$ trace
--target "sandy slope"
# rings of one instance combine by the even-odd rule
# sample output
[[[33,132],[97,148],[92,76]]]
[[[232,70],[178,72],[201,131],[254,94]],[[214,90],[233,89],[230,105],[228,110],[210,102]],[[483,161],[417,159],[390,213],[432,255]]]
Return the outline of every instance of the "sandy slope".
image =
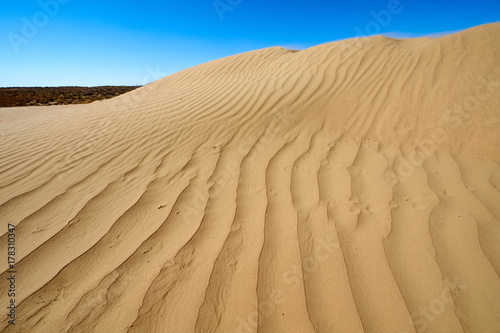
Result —
[[[500,24],[491,24],[439,39],[393,40],[385,37],[340,41],[297,52],[276,47],[229,57],[188,69],[112,100],[76,106],[3,109],[0,113],[0,184],[1,250],[6,248],[7,221],[17,225],[17,325],[12,328],[2,316],[1,332],[442,332],[500,332]],[[6,261],[1,261],[0,291],[8,289]],[[0,293],[2,309],[9,301],[5,292]]]

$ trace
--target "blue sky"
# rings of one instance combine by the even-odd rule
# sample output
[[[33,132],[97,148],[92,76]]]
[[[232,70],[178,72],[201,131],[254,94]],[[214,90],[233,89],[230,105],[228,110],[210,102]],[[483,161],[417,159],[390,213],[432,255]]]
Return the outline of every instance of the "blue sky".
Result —
[[[139,1],[119,0],[52,0],[30,1],[2,1],[0,8],[0,86],[48,86],[71,85],[87,86],[104,85],[141,85],[189,67],[229,55],[272,46],[301,49],[327,42],[363,35],[383,34],[393,37],[415,37],[438,33],[449,33],[482,24],[500,21],[500,0],[457,1],[391,0],[378,1],[294,0],[147,0]]]

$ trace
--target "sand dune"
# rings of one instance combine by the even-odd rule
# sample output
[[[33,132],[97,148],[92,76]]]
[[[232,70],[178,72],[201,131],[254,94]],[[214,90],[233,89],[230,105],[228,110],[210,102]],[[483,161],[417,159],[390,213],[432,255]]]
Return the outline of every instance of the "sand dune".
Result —
[[[4,227],[0,232],[0,248],[7,249],[7,222],[16,225],[17,315],[15,327],[3,315],[0,330],[6,332],[500,332],[500,22],[437,39],[396,40],[380,36],[329,43],[298,52],[276,47],[233,56],[185,70],[113,99],[85,105],[0,109],[0,216]],[[9,290],[7,261],[1,260],[0,290]],[[3,311],[10,302],[6,292],[0,294]]]

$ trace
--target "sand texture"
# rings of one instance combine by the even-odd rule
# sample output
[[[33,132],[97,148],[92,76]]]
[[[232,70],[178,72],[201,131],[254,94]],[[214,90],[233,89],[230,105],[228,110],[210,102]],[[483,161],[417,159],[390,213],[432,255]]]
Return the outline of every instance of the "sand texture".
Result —
[[[187,69],[116,98],[84,105],[0,109],[0,250],[7,247],[7,222],[16,225],[17,311],[16,327],[10,325],[2,314],[1,332],[375,332],[385,333],[424,332],[500,332],[500,23],[478,27],[437,39],[396,40],[380,36],[335,42],[296,52],[277,47],[236,55]],[[0,304],[3,310],[9,304],[7,261],[1,259]]]

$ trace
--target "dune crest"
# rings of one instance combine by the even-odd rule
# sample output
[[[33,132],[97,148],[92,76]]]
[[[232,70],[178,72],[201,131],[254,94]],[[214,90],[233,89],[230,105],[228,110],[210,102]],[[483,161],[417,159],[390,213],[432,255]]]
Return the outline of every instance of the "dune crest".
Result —
[[[500,321],[500,22],[436,39],[395,40],[381,36],[329,43],[298,52],[275,47],[232,56],[185,70],[113,99],[85,105],[3,109],[0,113],[0,214],[2,221],[16,225],[17,311],[16,326],[9,326],[5,315],[0,328],[4,332],[499,332]],[[1,262],[0,290],[8,290],[7,262]],[[7,227],[0,231],[0,248],[7,248]],[[10,299],[2,292],[0,304],[7,305]]]

